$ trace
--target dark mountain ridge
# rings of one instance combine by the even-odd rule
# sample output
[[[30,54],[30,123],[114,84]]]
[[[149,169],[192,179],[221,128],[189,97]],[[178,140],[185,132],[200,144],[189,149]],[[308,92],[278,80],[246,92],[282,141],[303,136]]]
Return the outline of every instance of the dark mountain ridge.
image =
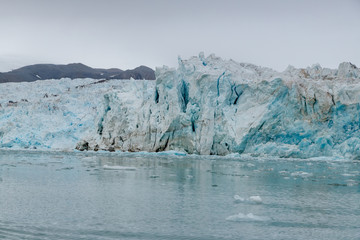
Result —
[[[26,66],[18,69],[7,72],[0,73],[0,83],[11,82],[30,82],[39,80],[50,79],[54,79],[69,78],[73,79],[78,78],[109,79],[131,79],[129,78],[140,79],[155,80],[155,75],[154,70],[145,66],[140,66],[134,69],[128,70],[123,70],[115,68],[107,69],[96,68],[92,68],[83,64],[79,63],[73,63],[65,65],[45,64],[38,64]]]

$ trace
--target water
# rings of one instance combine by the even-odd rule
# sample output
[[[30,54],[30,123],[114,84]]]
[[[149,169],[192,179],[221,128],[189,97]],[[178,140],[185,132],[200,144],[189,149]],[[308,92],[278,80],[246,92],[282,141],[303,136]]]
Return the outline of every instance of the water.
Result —
[[[308,161],[298,160],[229,158],[223,157],[206,157],[167,155],[88,153],[52,153],[24,151],[0,151],[0,239],[172,239],[360,239],[360,162],[320,160]]]

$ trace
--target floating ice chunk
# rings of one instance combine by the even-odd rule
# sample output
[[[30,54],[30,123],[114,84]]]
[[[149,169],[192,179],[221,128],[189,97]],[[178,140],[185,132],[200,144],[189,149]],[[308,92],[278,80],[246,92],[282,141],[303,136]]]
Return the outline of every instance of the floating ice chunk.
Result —
[[[234,203],[250,202],[251,203],[261,204],[262,202],[262,200],[260,196],[252,196],[248,198],[244,198],[238,195],[234,195]]]
[[[356,175],[353,174],[345,173],[340,175],[343,175],[341,176],[348,177],[352,177]]]
[[[114,166],[104,165],[103,168],[105,170],[124,170],[131,171],[135,171],[136,169],[135,167],[119,166]]]
[[[259,196],[251,196],[249,199],[249,201],[259,204],[262,203],[262,198]]]
[[[236,203],[240,203],[245,201],[245,199],[244,198],[239,196],[240,195],[234,195],[234,202]]]
[[[261,216],[255,215],[252,213],[245,214],[241,213],[238,214],[234,215],[233,215],[226,218],[227,221],[241,222],[244,221],[266,221],[270,220],[270,218],[265,216]]]
[[[172,150],[166,151],[165,151],[157,153],[160,155],[170,155],[180,156],[184,156],[188,155],[184,152],[182,152]]]
[[[347,186],[355,186],[359,184],[354,180],[347,180],[346,183],[347,181]]]
[[[300,177],[304,178],[312,176],[312,174],[307,172],[299,171],[291,173],[291,176],[296,177]]]

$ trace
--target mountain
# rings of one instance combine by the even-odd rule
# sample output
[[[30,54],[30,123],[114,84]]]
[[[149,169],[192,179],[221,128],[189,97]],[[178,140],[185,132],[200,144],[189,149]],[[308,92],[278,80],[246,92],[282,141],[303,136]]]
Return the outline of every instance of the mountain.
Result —
[[[170,150],[203,155],[218,155],[237,154],[252,156],[298,158],[327,157],[360,159],[360,69],[348,62],[341,63],[337,69],[324,68],[319,65],[298,69],[290,66],[283,73],[264,67],[222,59],[213,55],[205,57],[201,54],[188,60],[179,59],[178,69],[164,67],[156,69],[156,81],[102,81],[87,79],[41,81],[19,84],[2,84],[0,91],[0,148],[30,148],[70,150],[76,148],[80,150],[142,151],[155,152]]]
[[[153,70],[145,66],[141,66],[131,70],[122,70],[114,68],[110,69],[102,69],[92,68],[80,63],[75,63],[66,65],[43,64],[39,64],[27,66],[8,72],[0,73],[0,83],[9,82],[30,82],[39,80],[50,79],[55,79],[68,78],[72,79],[79,78],[107,79],[130,79],[131,77],[135,79],[142,79],[153,80],[155,79],[155,75]]]

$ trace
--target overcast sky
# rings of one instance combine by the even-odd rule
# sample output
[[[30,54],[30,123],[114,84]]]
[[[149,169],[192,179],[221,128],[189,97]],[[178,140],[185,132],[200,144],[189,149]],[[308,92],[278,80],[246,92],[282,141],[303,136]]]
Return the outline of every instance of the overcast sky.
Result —
[[[51,63],[62,64],[80,62],[93,67],[117,67],[123,69],[133,68],[140,65],[146,65],[153,68],[157,66],[167,65],[173,67],[177,66],[177,55],[185,59],[204,51],[206,56],[213,53],[225,59],[233,59],[239,62],[248,62],[269,67],[282,71],[290,64],[296,67],[305,67],[317,62],[326,67],[336,68],[340,62],[349,61],[360,67],[360,0],[202,0],[47,0],[0,0],[0,71],[6,71],[25,65],[37,63]]]

